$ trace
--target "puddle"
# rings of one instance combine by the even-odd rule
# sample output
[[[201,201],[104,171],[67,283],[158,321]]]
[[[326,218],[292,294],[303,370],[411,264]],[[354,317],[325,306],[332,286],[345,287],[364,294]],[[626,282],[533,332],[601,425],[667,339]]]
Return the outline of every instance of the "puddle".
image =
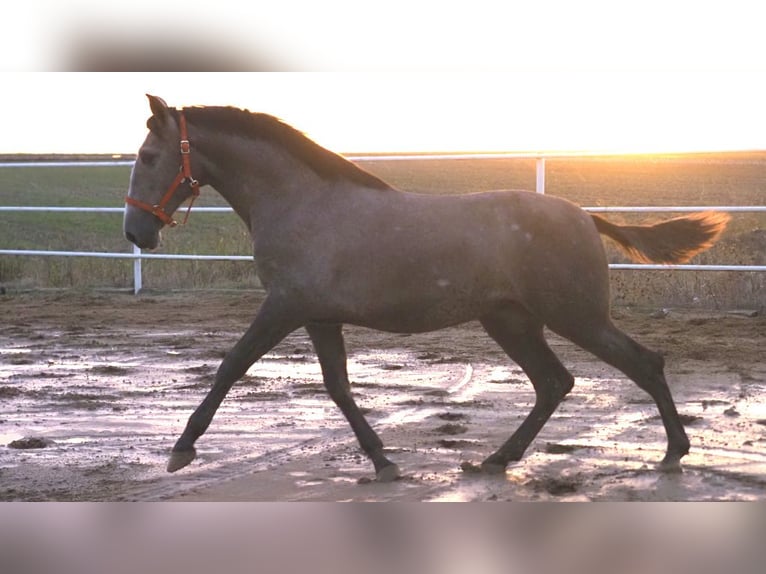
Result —
[[[654,404],[633,384],[595,359],[555,339],[551,345],[576,377],[576,385],[521,460],[500,477],[462,473],[461,462],[478,463],[503,443],[524,419],[535,401],[533,389],[517,366],[509,362],[475,324],[422,336],[402,337],[349,328],[349,370],[354,396],[406,478],[391,484],[376,484],[370,463],[362,456],[347,422],[325,392],[319,368],[305,332],[296,333],[257,363],[227,397],[206,434],[197,442],[198,458],[188,467],[172,475],[165,473],[168,452],[211,384],[220,360],[246,326],[230,296],[209,297],[188,322],[153,330],[153,310],[130,300],[99,303],[98,311],[81,320],[82,300],[57,299],[55,309],[34,298],[14,305],[13,318],[0,328],[0,500],[159,500],[196,494],[202,499],[331,500],[761,500],[766,496],[766,369],[757,359],[763,336],[762,326],[739,321],[727,336],[742,336],[725,354],[702,361],[696,358],[705,341],[688,343],[695,356],[684,360],[682,347],[668,348],[668,380],[693,445],[682,476],[659,475],[653,467],[663,456],[666,438]],[[43,448],[11,449],[7,445],[26,436],[52,441]]]

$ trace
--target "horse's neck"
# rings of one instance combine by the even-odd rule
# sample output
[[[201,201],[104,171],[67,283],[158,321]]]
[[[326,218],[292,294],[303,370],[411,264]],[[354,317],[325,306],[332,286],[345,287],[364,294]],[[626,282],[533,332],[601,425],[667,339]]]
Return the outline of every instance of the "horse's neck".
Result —
[[[240,138],[231,138],[217,145],[210,159],[214,167],[213,186],[249,227],[254,211],[266,213],[280,211],[309,195],[319,192],[326,182],[309,168],[285,151],[268,144],[247,141]]]

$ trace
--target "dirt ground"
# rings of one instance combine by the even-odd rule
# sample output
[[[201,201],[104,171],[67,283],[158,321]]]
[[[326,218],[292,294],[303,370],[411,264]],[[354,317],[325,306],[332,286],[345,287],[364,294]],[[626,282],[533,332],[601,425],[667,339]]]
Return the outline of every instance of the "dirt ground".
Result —
[[[205,395],[221,358],[247,327],[261,296],[239,292],[130,295],[122,293],[65,292],[0,294],[0,500],[391,501],[664,500],[766,500],[766,318],[722,311],[617,308],[613,314],[617,323],[645,345],[665,353],[667,378],[693,445],[681,475],[664,475],[653,469],[664,453],[665,435],[654,403],[623,375],[553,335],[550,344],[577,379],[574,389],[522,458],[501,477],[461,471],[461,462],[479,462],[504,442],[530,410],[534,395],[526,377],[475,324],[423,335],[395,335],[348,327],[346,336],[354,394],[405,476],[390,484],[377,483],[345,420],[323,391],[318,365],[304,331],[296,332],[249,371],[230,393],[206,434],[198,442],[198,459],[175,475],[164,473],[167,455],[190,413]]]

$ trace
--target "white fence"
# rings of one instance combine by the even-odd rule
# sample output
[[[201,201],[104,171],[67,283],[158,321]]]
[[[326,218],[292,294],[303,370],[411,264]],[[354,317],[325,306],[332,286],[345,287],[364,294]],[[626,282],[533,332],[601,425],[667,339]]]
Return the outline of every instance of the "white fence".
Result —
[[[148,259],[163,259],[209,261],[252,261],[252,255],[212,255],[144,253],[134,246],[132,253],[0,249],[0,255],[17,256],[88,257],[132,260],[134,264],[134,293],[139,293],[143,289],[141,261]],[[550,157],[573,157],[569,155],[547,154],[444,154],[440,155],[417,155],[345,156],[350,160],[357,162],[372,161],[452,160],[485,159],[536,159],[536,192],[545,193],[545,158]],[[602,206],[582,208],[591,212],[697,212],[710,210],[728,212],[757,212],[766,213],[766,206]],[[611,269],[678,270],[746,272],[766,272],[766,265],[698,265],[610,264]],[[79,162],[14,162],[0,163],[0,168],[53,167],[124,167],[133,165],[133,161],[83,161]],[[54,207],[0,206],[0,215],[4,212],[33,212],[124,213],[124,207]],[[227,207],[196,207],[194,213],[228,213],[234,211]]]

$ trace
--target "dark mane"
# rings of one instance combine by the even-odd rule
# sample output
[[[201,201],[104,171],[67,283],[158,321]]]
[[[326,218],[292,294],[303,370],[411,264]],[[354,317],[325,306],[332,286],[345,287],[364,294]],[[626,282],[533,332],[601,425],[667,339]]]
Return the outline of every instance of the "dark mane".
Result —
[[[303,162],[323,178],[331,180],[345,179],[358,184],[377,189],[391,189],[390,185],[337,154],[322,147],[297,130],[273,116],[232,107],[193,107],[184,109],[188,122],[221,132],[230,133],[254,139],[264,140],[281,147]]]

